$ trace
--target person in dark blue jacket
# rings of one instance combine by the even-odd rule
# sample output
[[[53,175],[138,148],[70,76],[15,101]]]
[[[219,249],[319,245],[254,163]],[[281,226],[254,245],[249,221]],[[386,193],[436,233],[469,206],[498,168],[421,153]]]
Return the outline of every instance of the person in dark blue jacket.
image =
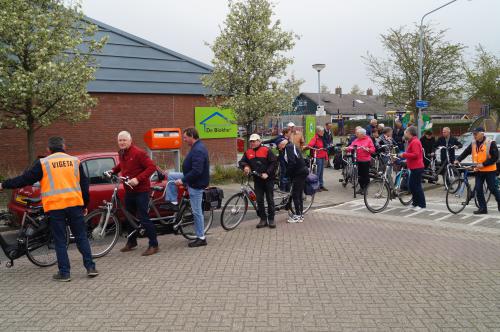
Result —
[[[197,239],[188,244],[189,247],[207,246],[207,242],[204,232],[204,218],[202,206],[202,201],[204,189],[208,187],[210,178],[209,171],[210,171],[208,151],[204,145],[199,139],[199,134],[195,128],[186,128],[183,132],[183,141],[187,143],[191,148],[182,165],[182,173],[176,172],[172,172],[168,174],[168,181],[175,181],[175,185],[169,182],[167,193],[168,208],[174,211],[178,211],[177,190],[177,185],[186,185],[189,193],[190,202],[194,218],[195,228]]]

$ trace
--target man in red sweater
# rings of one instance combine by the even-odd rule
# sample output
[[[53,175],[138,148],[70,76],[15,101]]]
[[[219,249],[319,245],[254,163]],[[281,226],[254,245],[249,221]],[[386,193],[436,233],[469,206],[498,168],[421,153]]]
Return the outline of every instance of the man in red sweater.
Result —
[[[418,210],[426,207],[425,197],[422,186],[422,176],[424,171],[423,154],[422,144],[418,138],[417,129],[415,126],[409,126],[404,133],[404,137],[408,142],[407,151],[401,154],[401,157],[407,159],[407,166],[410,171],[409,183],[409,187],[412,194],[412,205]]]
[[[129,132],[123,131],[118,134],[119,158],[119,164],[112,169],[112,173],[121,173],[122,176],[130,178],[124,187],[126,192],[125,197],[125,205],[127,210],[134,215],[137,215],[144,229],[149,240],[149,248],[141,255],[146,256],[156,254],[159,250],[155,226],[149,218],[148,210],[150,187],[150,176],[156,171],[156,167],[145,151],[132,144],[132,138]],[[137,232],[133,232],[128,238],[127,244],[119,251],[124,252],[131,251],[137,247]]]

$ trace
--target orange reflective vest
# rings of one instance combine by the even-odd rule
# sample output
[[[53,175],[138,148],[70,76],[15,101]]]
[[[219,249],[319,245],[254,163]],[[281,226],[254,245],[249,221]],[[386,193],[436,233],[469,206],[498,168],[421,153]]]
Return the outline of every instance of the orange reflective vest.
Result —
[[[490,154],[491,140],[487,139],[486,139],[482,145],[477,150],[477,145],[475,139],[472,143],[472,147],[471,145],[472,151],[472,159],[473,163],[483,163],[488,159],[491,157]],[[485,172],[496,171],[497,167],[496,166],[496,162],[491,165],[485,166],[479,169],[480,172]]]
[[[40,160],[43,172],[43,176],[40,182],[41,188],[42,205],[45,212],[53,210],[58,210],[76,206],[84,206],[80,184],[79,159],[62,152],[58,152]]]

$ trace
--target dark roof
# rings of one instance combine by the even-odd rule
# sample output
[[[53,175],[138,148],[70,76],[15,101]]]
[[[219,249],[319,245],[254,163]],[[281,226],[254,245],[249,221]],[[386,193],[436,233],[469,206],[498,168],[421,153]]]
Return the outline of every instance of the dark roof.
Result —
[[[207,94],[208,90],[201,83],[201,75],[211,73],[212,68],[208,65],[118,29],[85,16],[85,20],[98,26],[98,31],[95,35],[96,40],[108,35],[108,40],[101,53],[95,55],[99,67],[95,74],[96,79],[88,84],[88,92],[140,93],[179,94],[195,94],[200,95]]]
[[[376,114],[383,115],[388,110],[385,104],[384,98],[380,96],[354,95],[348,94],[339,95],[337,94],[325,94],[321,93],[321,104],[324,105],[326,113],[336,115],[338,109],[341,114],[358,115]],[[310,100],[317,105],[318,101],[318,93],[301,93],[301,96],[303,96]],[[353,100],[354,102],[355,107],[353,107]]]

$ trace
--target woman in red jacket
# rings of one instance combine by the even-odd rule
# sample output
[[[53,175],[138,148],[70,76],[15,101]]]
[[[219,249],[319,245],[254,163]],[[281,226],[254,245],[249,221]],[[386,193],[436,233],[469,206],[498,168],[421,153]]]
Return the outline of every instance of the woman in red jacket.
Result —
[[[412,194],[412,205],[417,209],[425,208],[426,204],[425,197],[422,186],[422,176],[424,171],[423,154],[422,144],[418,138],[417,129],[415,126],[410,126],[405,130],[404,135],[405,139],[409,142],[406,151],[400,155],[407,160],[407,166],[410,171],[409,183],[409,187]]]

